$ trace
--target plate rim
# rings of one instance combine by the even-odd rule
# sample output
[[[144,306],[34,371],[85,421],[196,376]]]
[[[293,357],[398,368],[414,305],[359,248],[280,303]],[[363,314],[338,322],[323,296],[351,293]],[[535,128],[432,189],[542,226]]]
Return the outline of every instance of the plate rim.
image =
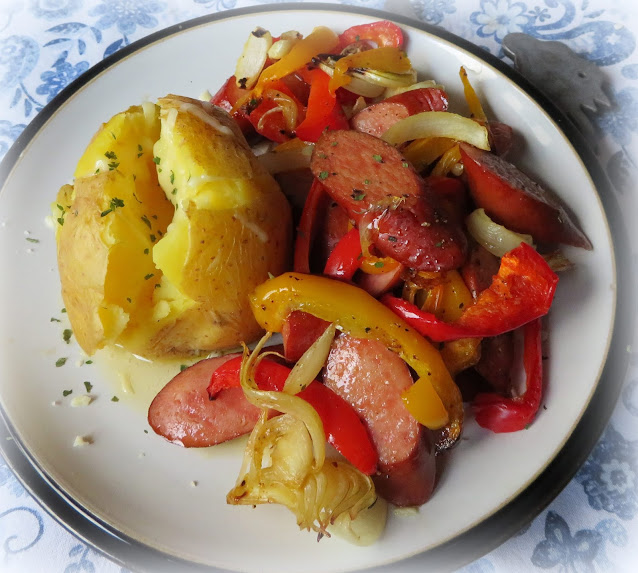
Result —
[[[565,114],[519,72],[479,46],[446,30],[401,14],[371,8],[329,3],[278,3],[222,11],[200,16],[151,33],[98,62],[57,94],[25,128],[0,163],[0,195],[23,153],[57,111],[75,94],[101,74],[122,60],[155,43],[194,28],[230,18],[291,10],[309,12],[337,12],[385,19],[420,30],[461,48],[494,68],[532,98],[554,122],[576,152],[595,186],[609,224],[615,261],[616,297],[613,325],[608,341],[606,360],[588,404],[572,432],[554,458],[549,461],[532,482],[510,501],[473,527],[431,549],[393,563],[396,570],[403,570],[417,563],[443,570],[453,570],[481,557],[514,535],[535,518],[568,484],[589,455],[606,427],[620,393],[629,364],[629,353],[624,350],[632,339],[632,327],[635,323],[636,305],[630,296],[635,278],[631,273],[628,232],[611,182],[582,134]],[[16,477],[39,505],[68,531],[116,563],[139,570],[170,571],[177,565],[181,571],[205,572],[222,571],[217,568],[188,561],[172,556],[121,533],[77,503],[58,486],[37,463],[22,444],[0,403],[0,452]]]

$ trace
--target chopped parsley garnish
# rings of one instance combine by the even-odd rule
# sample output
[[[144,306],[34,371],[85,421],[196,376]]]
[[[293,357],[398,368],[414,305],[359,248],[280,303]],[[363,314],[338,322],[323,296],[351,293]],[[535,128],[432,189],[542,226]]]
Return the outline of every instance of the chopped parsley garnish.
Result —
[[[378,261],[374,263],[374,267],[377,268],[381,268],[385,265],[384,264],[382,261]]]
[[[58,219],[57,217],[57,222],[62,226],[64,223],[64,217],[66,212],[64,207],[59,204],[56,204],[58,209],[61,211],[61,215]]]
[[[388,236],[388,241],[393,242],[397,242],[397,237],[393,236]]]
[[[144,254],[149,254],[149,252],[150,252],[148,248],[145,248],[144,250]]]
[[[150,274],[145,275],[144,280],[148,280],[154,276],[154,274],[152,273],[148,273]]]
[[[71,394],[72,394],[73,390],[63,390],[62,394],[63,394],[64,397],[66,397]]]
[[[56,367],[61,367],[65,365],[67,361],[68,358],[66,357],[61,357],[60,359],[59,357],[55,364]]]
[[[117,155],[112,151],[108,151],[104,154],[108,159],[112,160],[108,163],[109,170],[113,170],[117,168],[119,166],[119,162],[117,160]]]
[[[172,193],[171,191],[172,195],[176,195],[177,191],[177,188],[173,188]]]
[[[156,155],[153,159],[153,162],[158,165],[161,163],[161,158],[157,156]]]
[[[86,389],[87,393],[89,393],[92,391],[93,385],[88,381],[84,381],[84,385]]]
[[[63,339],[68,345],[69,343],[73,333],[71,329],[64,329],[63,334]]]
[[[318,176],[319,179],[321,180],[325,180],[329,175],[328,171],[321,171]]]
[[[89,359],[90,360],[86,360],[84,363],[89,365],[93,363],[93,361]]]
[[[113,211],[118,208],[124,207],[124,205],[125,205],[123,200],[116,197],[115,197],[113,198],[112,198],[109,204],[109,209],[105,210],[106,211],[101,212],[101,217],[103,217],[107,215]]]
[[[138,152],[137,156],[138,158],[142,156],[143,154],[143,149],[141,144],[138,144],[137,149],[138,147]]]
[[[333,141],[332,143],[331,141],[331,147],[335,147],[338,146],[338,142],[337,141]]]
[[[356,189],[354,189],[352,194],[351,197],[356,201],[360,201],[364,199],[366,195],[365,193],[360,190]]]
[[[171,170],[170,175],[170,181],[171,185],[174,184],[175,175],[173,170]]]
[[[149,228],[149,229],[153,227],[151,227],[151,223],[150,221],[146,215],[143,215],[141,218],[141,219]]]
[[[364,181],[364,185],[366,185],[370,184],[370,180],[369,179],[365,179]]]
[[[61,321],[60,319],[53,317],[50,320],[50,322],[56,322],[60,323]]]
[[[376,162],[383,163],[383,159],[381,155],[377,154],[374,154],[372,157]]]
[[[66,308],[62,308],[61,311],[61,313],[65,313],[67,312]]]
[[[119,398],[118,397],[114,395],[111,399],[112,402],[119,402]]]
[[[181,372],[187,369],[188,367],[187,365],[183,364],[181,365],[180,366],[180,372]]]
[[[402,167],[407,168],[409,167],[409,163],[407,161],[403,161],[402,163]]]
[[[156,236],[153,234],[152,233],[149,237],[151,242],[153,243],[156,242]]]
[[[38,243],[41,242],[37,239],[29,237],[26,237],[26,240],[29,242],[34,243]]]

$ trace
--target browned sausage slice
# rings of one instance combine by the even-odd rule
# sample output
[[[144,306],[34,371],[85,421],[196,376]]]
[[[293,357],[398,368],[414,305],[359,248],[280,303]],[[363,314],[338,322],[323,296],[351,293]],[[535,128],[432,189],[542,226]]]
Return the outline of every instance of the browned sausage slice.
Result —
[[[511,374],[514,363],[514,331],[492,337],[484,338],[481,342],[481,358],[474,368],[491,386],[495,391],[505,394],[510,390],[511,384]]]
[[[500,259],[479,244],[473,243],[470,248],[468,258],[460,270],[463,280],[470,291],[474,299],[484,290],[490,287],[494,277],[498,272],[500,265]]]
[[[460,144],[460,150],[470,192],[477,206],[484,208],[490,218],[514,231],[531,234],[536,241],[547,243],[562,243],[588,249],[592,248],[590,241],[570,217],[561,201],[504,159],[490,152],[480,150],[470,145]]]
[[[349,217],[359,224],[365,215],[370,232],[370,238],[382,255],[393,257],[405,266],[421,270],[447,270],[458,267],[464,262],[467,245],[466,237],[460,226],[450,219],[436,195],[403,157],[397,149],[382,140],[368,134],[344,130],[324,132],[315,145],[311,162],[311,169],[333,199],[347,211]]]
[[[172,442],[187,447],[209,447],[237,437],[251,431],[259,416],[261,410],[248,402],[241,388],[232,388],[221,391],[215,400],[211,401],[206,390],[212,374],[220,365],[239,354],[233,354],[222,357],[205,359],[179,373],[159,392],[151,404],[148,413],[148,422],[155,432]]]
[[[513,132],[512,127],[504,123],[492,121],[486,124],[490,146],[494,153],[502,157],[506,156],[510,150],[513,144]]]
[[[366,425],[379,457],[379,473],[373,478],[379,494],[392,503],[399,506],[412,506],[424,504],[432,493],[435,477],[435,459],[429,431],[418,423],[409,413],[402,402],[401,393],[414,382],[406,364],[395,354],[378,341],[341,335],[334,341],[324,373],[324,383],[352,405]]]
[[[357,113],[351,120],[352,129],[379,137],[396,122],[415,114],[426,111],[446,111],[448,106],[448,98],[446,93],[438,88],[422,88],[401,93],[369,106]]]

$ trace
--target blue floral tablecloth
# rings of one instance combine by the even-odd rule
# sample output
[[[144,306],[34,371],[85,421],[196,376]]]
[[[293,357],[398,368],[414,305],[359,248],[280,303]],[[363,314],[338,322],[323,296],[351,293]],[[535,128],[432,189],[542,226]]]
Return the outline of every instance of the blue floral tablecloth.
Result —
[[[510,32],[523,32],[540,39],[558,40],[597,65],[606,74],[615,106],[595,115],[594,123],[600,132],[599,159],[615,188],[624,211],[635,217],[636,148],[638,137],[638,13],[634,0],[344,0],[343,4],[388,10],[442,27],[474,43],[505,61],[501,40]],[[271,0],[0,0],[0,159],[22,131],[61,89],[107,55],[152,32],[184,20],[214,12],[267,3]],[[559,572],[638,572],[638,347],[630,348],[631,367],[613,417],[594,451],[563,492],[523,531],[492,552],[463,569],[464,573],[548,571]],[[30,497],[0,456],[0,570],[8,572],[112,572],[125,571],[68,533]],[[636,241],[632,242],[633,263],[637,264]]]

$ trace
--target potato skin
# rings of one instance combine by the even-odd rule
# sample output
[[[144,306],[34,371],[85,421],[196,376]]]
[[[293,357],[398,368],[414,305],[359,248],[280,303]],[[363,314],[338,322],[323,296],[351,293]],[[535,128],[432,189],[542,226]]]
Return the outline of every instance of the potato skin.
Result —
[[[149,122],[149,109],[133,108],[111,119],[94,138],[79,163],[74,186],[62,187],[57,200],[64,210],[64,224],[57,229],[59,265],[63,297],[77,341],[89,355],[105,345],[120,344],[130,351],[150,358],[193,355],[226,348],[256,339],[261,333],[248,304],[248,294],[271,273],[280,274],[288,267],[292,230],[290,206],[273,178],[260,165],[228,113],[200,101],[174,96],[159,99],[155,117]],[[105,214],[114,198],[123,199],[124,205]],[[104,172],[105,158],[124,158]],[[117,142],[117,152],[107,149],[109,138]]]

